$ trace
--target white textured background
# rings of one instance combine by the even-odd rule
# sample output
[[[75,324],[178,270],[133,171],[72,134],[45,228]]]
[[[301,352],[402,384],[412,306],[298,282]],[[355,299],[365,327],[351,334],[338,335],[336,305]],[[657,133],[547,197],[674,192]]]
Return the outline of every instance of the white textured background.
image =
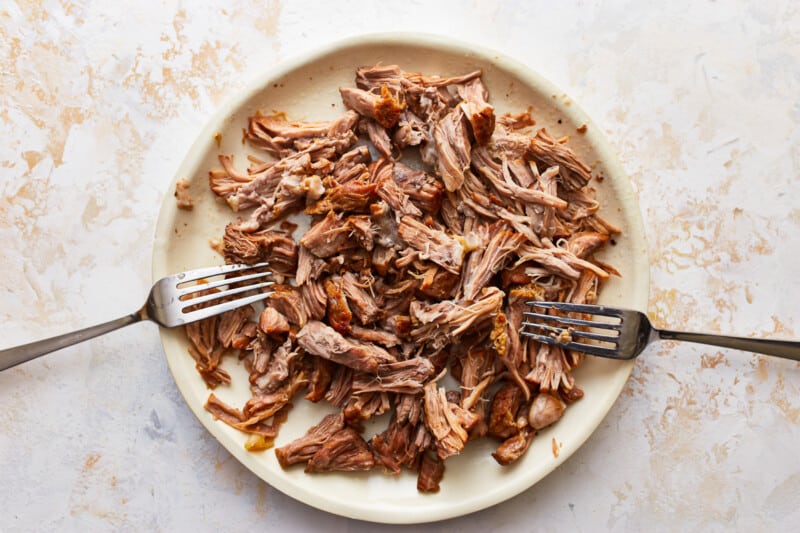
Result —
[[[137,309],[149,289],[152,238],[161,197],[197,131],[226,96],[275,63],[337,39],[366,32],[400,30],[440,33],[494,48],[530,65],[574,98],[604,129],[638,191],[650,246],[652,285],[649,312],[658,325],[759,336],[800,337],[800,16],[796,2],[603,2],[602,7],[585,2],[354,2],[250,1],[132,2],[0,1],[0,347],[8,347],[98,322]],[[246,471],[204,431],[183,403],[168,372],[154,325],[140,324],[0,374],[0,530],[283,530],[372,531],[375,526],[329,515],[290,500]],[[470,516],[427,526],[430,531],[633,530],[797,530],[800,526],[800,375],[797,363],[698,346],[662,344],[650,347],[636,364],[634,376],[602,426],[568,462],[536,486],[509,502]]]

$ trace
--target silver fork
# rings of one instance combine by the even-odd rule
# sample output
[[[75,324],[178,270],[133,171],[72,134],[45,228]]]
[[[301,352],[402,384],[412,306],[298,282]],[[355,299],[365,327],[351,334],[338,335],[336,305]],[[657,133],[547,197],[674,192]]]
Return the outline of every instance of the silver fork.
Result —
[[[230,265],[197,269],[176,274],[162,278],[153,285],[146,303],[136,312],[111,321],[69,333],[0,351],[0,371],[7,369],[49,353],[87,340],[140,321],[149,319],[164,327],[170,328],[183,325],[226,312],[269,297],[273,293],[261,291],[275,283],[271,281],[264,281],[272,272],[258,270],[268,266],[267,262],[251,265]],[[227,289],[205,294],[198,293],[227,286]],[[190,283],[208,279],[207,283]],[[257,294],[247,295],[252,291],[259,291]],[[224,279],[210,280],[217,277]]]
[[[795,341],[745,338],[712,334],[684,332],[655,328],[643,312],[596,305],[529,301],[527,305],[544,309],[554,309],[562,312],[586,314],[603,318],[597,321],[535,312],[523,312],[528,319],[522,325],[521,334],[541,342],[588,354],[607,358],[628,360],[636,357],[654,340],[678,340],[736,349],[800,361],[800,342]],[[575,338],[596,341],[602,344],[592,344],[576,341]],[[588,327],[602,332],[581,330],[575,327]]]

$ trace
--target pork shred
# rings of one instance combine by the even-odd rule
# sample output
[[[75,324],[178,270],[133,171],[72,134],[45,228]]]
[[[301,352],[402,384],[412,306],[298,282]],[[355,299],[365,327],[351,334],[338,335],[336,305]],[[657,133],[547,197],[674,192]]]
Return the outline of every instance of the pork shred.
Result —
[[[254,451],[272,447],[297,395],[335,410],[302,435],[274,449],[281,468],[303,465],[307,473],[380,469],[391,475],[414,471],[419,492],[439,492],[449,457],[462,453],[472,439],[495,439],[494,459],[503,466],[521,459],[538,431],[558,422],[567,407],[584,396],[572,374],[583,356],[518,334],[530,300],[595,303],[604,282],[617,271],[595,258],[620,230],[598,214],[600,206],[590,185],[593,170],[556,133],[539,126],[529,112],[497,115],[481,70],[444,77],[404,71],[398,64],[358,67],[353,86],[339,88],[344,111],[327,121],[296,121],[282,113],[255,113],[246,124],[243,141],[255,151],[244,162],[224,153],[209,174],[210,189],[236,213],[216,248],[227,263],[268,263],[277,281],[263,308],[245,307],[187,325],[188,350],[208,388],[225,387],[233,378],[222,366],[238,359],[249,374],[250,398],[237,407],[210,393],[205,408],[218,420],[250,435],[246,449]],[[363,421],[390,412],[388,427],[365,440]],[[190,207],[185,181],[176,187],[177,200]],[[450,373],[458,384],[448,391],[441,378]]]
[[[226,228],[223,238],[223,254],[227,263],[253,264],[268,261],[270,268],[274,271],[284,275],[293,275],[297,269],[298,251],[297,244],[286,232],[272,229],[246,233],[229,224]]]
[[[371,344],[362,344],[357,341],[349,340],[330,327],[319,321],[311,321],[302,328],[296,335],[298,345],[308,353],[328,359],[334,362],[356,370],[377,375],[379,362],[391,362],[395,359],[382,348]]]
[[[322,419],[318,424],[308,430],[306,435],[293,441],[285,446],[275,449],[276,456],[281,466],[285,468],[296,463],[306,462],[322,449],[323,444],[336,433],[344,428],[344,420],[341,414],[331,414]]]
[[[176,186],[174,195],[176,199],[176,206],[180,209],[191,211],[194,207],[194,203],[190,193],[190,183],[188,179],[183,178],[176,181]]]

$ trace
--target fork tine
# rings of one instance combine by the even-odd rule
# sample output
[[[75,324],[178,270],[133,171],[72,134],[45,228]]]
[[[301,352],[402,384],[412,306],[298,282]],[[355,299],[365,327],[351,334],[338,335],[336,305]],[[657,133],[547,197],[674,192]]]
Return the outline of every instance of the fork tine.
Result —
[[[596,305],[577,304],[560,302],[550,302],[528,301],[527,304],[531,306],[544,308],[555,309],[567,312],[573,312],[597,315],[618,317],[622,317],[623,310]]]
[[[264,267],[270,265],[266,262],[256,264],[250,265],[241,265],[239,264],[202,268],[185,272],[174,276],[175,280],[179,283],[183,283],[197,280],[209,277],[221,275]]]
[[[549,315],[530,312],[523,312],[523,315],[542,320],[551,320],[563,324],[594,327],[600,329],[606,329],[619,331],[622,327],[620,323],[597,322],[589,320],[577,319],[569,317],[565,317],[554,315]]]
[[[182,311],[190,307],[193,307],[197,305],[233,295],[245,292],[256,290],[274,285],[275,281],[267,281],[261,283],[235,288],[188,299],[181,301],[185,304],[182,308]]]
[[[186,323],[194,322],[200,320],[226,312],[267,298],[273,294],[271,291],[261,293],[225,302],[182,314],[182,320]]]
[[[176,289],[177,294],[182,297],[192,294],[199,291],[210,289],[232,284],[261,278],[271,276],[273,272],[267,271],[265,272],[261,272],[240,276],[233,278],[228,278],[208,283],[203,283]]]
[[[596,333],[577,330],[568,332],[571,337],[578,337],[595,340],[612,343],[616,344],[619,339],[619,335],[604,335],[597,333]],[[564,329],[539,323],[523,322],[522,327],[531,327],[539,329],[559,335]]]
[[[620,359],[622,358],[616,350],[593,345],[574,342],[562,343],[551,337],[540,335],[526,331],[520,331],[521,334],[543,343],[559,346],[563,348],[601,357]]]

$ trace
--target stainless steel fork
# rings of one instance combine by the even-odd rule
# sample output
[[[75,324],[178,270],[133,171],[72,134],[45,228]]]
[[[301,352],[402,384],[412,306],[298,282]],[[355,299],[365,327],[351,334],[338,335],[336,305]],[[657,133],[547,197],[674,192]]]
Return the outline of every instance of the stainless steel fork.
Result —
[[[272,293],[262,291],[275,283],[265,279],[271,276],[271,272],[263,270],[269,264],[261,263],[253,265],[233,265],[203,268],[175,274],[161,279],[153,285],[146,303],[138,311],[114,320],[73,332],[12,348],[0,350],[0,371],[4,370],[57,350],[73,345],[140,321],[148,319],[168,328],[179,326],[216,315],[269,297]],[[202,283],[193,283],[201,280],[207,281]],[[257,294],[247,294],[256,290]],[[216,290],[226,286],[225,290]]]
[[[531,301],[526,304],[545,310],[552,309],[567,313],[578,313],[584,315],[592,315],[593,319],[579,318],[536,312],[523,312],[527,318],[520,333],[541,342],[560,346],[567,349],[607,358],[627,360],[637,357],[648,344],[656,340],[678,340],[736,349],[800,361],[800,341],[760,339],[726,336],[713,334],[684,332],[654,328],[644,312],[594,305]],[[585,339],[594,343],[579,342],[574,339]]]

